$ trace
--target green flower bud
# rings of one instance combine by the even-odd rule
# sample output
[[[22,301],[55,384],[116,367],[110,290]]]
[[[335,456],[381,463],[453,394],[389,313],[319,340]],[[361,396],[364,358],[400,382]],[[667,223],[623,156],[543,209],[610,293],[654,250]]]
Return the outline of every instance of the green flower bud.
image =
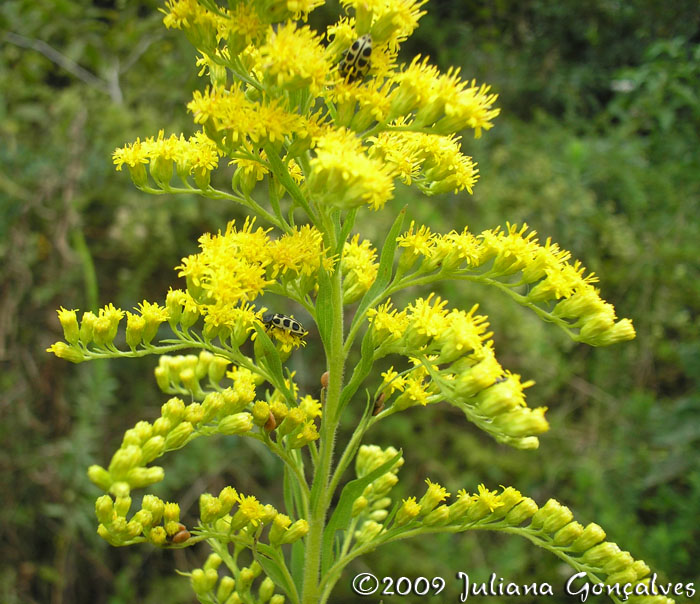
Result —
[[[165,438],[162,436],[153,436],[146,441],[141,447],[143,463],[149,463],[161,455],[162,455],[165,449]]]
[[[170,378],[170,372],[166,365],[160,365],[154,369],[154,373],[158,387],[162,391],[167,393],[171,389]]]
[[[214,356],[211,361],[208,367],[208,378],[212,384],[217,384],[224,378],[229,362],[226,358]]]
[[[184,446],[188,440],[194,429],[191,423],[185,421],[181,423],[167,435],[165,443],[167,450],[172,450]]]
[[[109,495],[103,495],[96,500],[95,509],[96,516],[100,523],[104,525],[109,525],[112,521],[115,515],[113,501]]]
[[[283,595],[279,594],[274,594],[270,600],[269,604],[284,604],[285,602],[285,598]]]
[[[601,568],[614,557],[621,553],[622,553],[618,545],[612,542],[605,542],[595,546],[583,553],[582,560],[586,563]]]
[[[142,488],[161,481],[164,479],[164,468],[157,466],[147,468],[143,467],[134,468],[127,473],[126,480],[132,489],[137,488]]]
[[[133,519],[127,523],[126,529],[126,533],[130,539],[132,539],[140,535],[143,531],[143,527],[140,522]]]
[[[114,504],[114,510],[117,515],[125,518],[131,506],[132,501],[131,497],[117,497],[117,498]]]
[[[636,579],[641,579],[649,575],[651,571],[648,565],[642,560],[637,560],[633,563],[632,567],[635,572]]]
[[[140,440],[140,444],[145,443],[153,434],[153,428],[151,424],[147,421],[142,420],[142,421],[137,422],[133,429],[136,433]]]
[[[369,520],[362,525],[361,529],[355,532],[355,537],[358,543],[367,543],[371,541],[381,533],[384,526],[373,521]]]
[[[109,493],[116,497],[124,497],[129,496],[130,492],[130,486],[128,482],[124,481],[116,481],[111,484],[109,489]]]
[[[219,499],[208,493],[204,493],[200,495],[200,517],[203,523],[210,523],[214,521],[225,514],[227,512],[222,510],[222,505]]]
[[[237,583],[237,591],[240,593],[245,593],[250,590],[250,588],[255,578],[254,572],[249,568],[243,568],[241,569]]]
[[[167,436],[173,427],[171,420],[165,417],[158,417],[153,423],[153,431],[154,435]]]
[[[108,491],[113,481],[110,473],[102,467],[98,465],[91,465],[88,469],[88,477],[94,484],[104,491]]]
[[[205,413],[203,406],[199,403],[190,403],[186,408],[186,410],[184,419],[195,426],[201,423],[204,417]]]
[[[204,423],[211,421],[224,408],[225,402],[225,398],[223,394],[219,392],[210,392],[205,397],[202,403],[204,414],[202,421]]]
[[[137,163],[134,165],[128,165],[129,172],[133,183],[139,188],[147,187],[148,183],[148,178],[146,170],[145,165],[141,163]]]
[[[141,509],[133,515],[133,520],[137,522],[146,528],[152,527],[154,523],[153,520],[153,516],[151,512],[145,509]]]
[[[213,569],[206,571],[202,569],[194,569],[191,574],[190,579],[194,592],[199,596],[205,596],[214,588],[218,580],[218,575],[217,571]]]
[[[57,342],[47,349],[47,352],[50,352],[54,354],[58,357],[73,363],[79,363],[84,360],[84,356],[80,349],[72,347],[63,342]]]
[[[152,159],[149,166],[151,175],[158,186],[163,189],[168,189],[173,175],[173,163],[172,159],[167,159],[164,157],[159,155]]]
[[[429,513],[423,518],[423,524],[426,526],[443,526],[449,523],[450,519],[450,512],[448,506],[442,504]]]
[[[167,292],[165,305],[168,313],[168,321],[171,327],[173,328],[177,327],[181,317],[186,295],[180,290],[172,290],[172,289]]]
[[[636,574],[631,566],[625,569],[610,575],[605,579],[605,583],[609,585],[614,585],[616,584],[623,585],[627,583],[634,583],[636,580]]]
[[[581,536],[577,538],[571,546],[572,551],[581,553],[587,550],[601,542],[605,539],[606,535],[605,531],[598,525],[594,523],[590,523],[585,528]]]
[[[154,524],[159,524],[163,516],[165,504],[161,499],[156,496],[147,493],[142,500],[142,509],[149,511],[152,515]]]
[[[243,434],[249,432],[253,427],[253,417],[250,413],[244,412],[228,416],[224,418],[219,422],[218,429],[219,433],[228,435]]]
[[[147,537],[148,541],[149,541],[155,545],[161,546],[165,544],[167,540],[167,534],[165,530],[162,526],[156,526],[148,532]]]
[[[95,319],[93,326],[93,339],[96,345],[103,348],[108,344],[112,344],[114,338],[110,338],[111,330],[111,324],[109,319],[105,317],[99,317]]]
[[[384,474],[377,479],[371,484],[372,488],[372,494],[376,497],[382,497],[389,493],[394,486],[398,483],[399,479],[394,473],[389,472],[389,473]],[[426,506],[421,502],[421,505],[425,510]]]
[[[260,604],[266,604],[270,598],[274,595],[275,585],[270,577],[266,577],[262,582],[259,589],[259,600]]]
[[[121,479],[125,477],[129,470],[141,463],[142,457],[141,448],[135,445],[130,445],[116,451],[113,456],[109,466],[109,472],[114,478]]]
[[[584,528],[580,523],[574,521],[564,526],[555,533],[553,537],[554,544],[561,547],[565,547],[570,545],[583,534]]]
[[[603,572],[610,575],[611,574],[620,572],[628,568],[631,568],[634,562],[634,558],[627,552],[623,551],[618,554],[608,561],[605,564],[602,568]],[[636,573],[633,574],[636,580]]]
[[[288,544],[293,543],[304,537],[308,533],[309,529],[308,522],[304,519],[300,519],[293,523],[286,531],[282,537],[281,544]]]
[[[514,507],[505,517],[506,523],[511,526],[517,526],[529,519],[535,514],[538,509],[537,504],[530,498],[524,498],[521,502]]]
[[[390,497],[383,497],[373,502],[371,506],[372,510],[376,510],[388,508],[391,505],[392,501]]]
[[[270,413],[270,408],[268,403],[261,400],[259,400],[254,403],[252,411],[253,422],[258,426],[262,426],[268,421]]]
[[[281,436],[285,436],[291,433],[305,421],[306,416],[303,410],[298,407],[296,407],[289,410],[288,414],[278,427],[277,430],[277,434]]]
[[[557,500],[551,499],[534,514],[531,523],[531,528],[541,528],[547,533],[551,533],[555,532],[573,520],[573,515],[568,507],[562,506]]]
[[[216,597],[219,602],[224,602],[231,594],[235,586],[235,581],[232,577],[228,576],[223,576],[219,582],[219,585],[216,593]]]
[[[459,523],[465,520],[468,510],[473,504],[473,498],[463,490],[458,493],[456,501],[448,507],[450,523]]]
[[[388,511],[384,509],[380,510],[375,510],[369,513],[369,519],[373,520],[377,522],[382,522],[386,519],[388,515]]]
[[[179,397],[173,397],[161,406],[161,415],[166,418],[170,419],[174,426],[184,419],[185,411],[185,404]]]
[[[214,569],[215,570],[219,568],[223,561],[221,557],[215,553],[211,553],[208,557],[203,567],[204,570]]]
[[[276,509],[271,504],[266,504],[263,508],[263,514],[261,518],[261,523],[266,526],[272,522],[276,517],[278,513]]]
[[[363,511],[367,508],[368,504],[367,498],[363,496],[359,496],[353,503],[352,510],[352,517],[356,517]]]
[[[287,516],[283,514],[278,514],[273,521],[269,533],[269,541],[272,546],[279,546],[282,542],[282,537],[291,523],[291,519]]]

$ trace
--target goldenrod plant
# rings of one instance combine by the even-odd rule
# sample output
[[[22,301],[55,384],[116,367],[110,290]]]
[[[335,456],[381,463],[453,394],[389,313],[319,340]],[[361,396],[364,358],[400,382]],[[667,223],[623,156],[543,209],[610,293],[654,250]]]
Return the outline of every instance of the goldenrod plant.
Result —
[[[465,228],[441,234],[407,220],[399,200],[392,201],[397,180],[428,194],[471,192],[479,176],[475,161],[461,152],[460,133],[469,128],[478,138],[500,113],[489,86],[462,79],[457,69],[441,73],[425,56],[399,63],[397,51],[417,27],[425,0],[341,0],[346,13],[322,33],[306,25],[307,15],[324,0],[230,0],[225,7],[212,0],[168,0],[163,10],[165,26],[182,30],[199,52],[197,62],[210,83],[186,105],[201,129],[192,136],[159,134],[118,148],[113,157],[117,171],[126,167],[139,190],[156,195],[194,194],[243,205],[251,217],[214,234],[202,234],[199,253],[184,258],[177,269],[184,287],[168,291],[160,302],[143,301],[132,313],[109,304],[96,313],[62,309],[57,312],[66,337],[48,350],[71,362],[159,355],[155,381],[168,398],[155,422],[139,421],[127,433],[107,466],[91,465],[88,476],[105,493],[96,500],[98,533],[115,547],[145,542],[171,550],[205,542],[212,551],[203,568],[185,571],[200,603],[325,603],[351,560],[390,542],[433,533],[490,530],[520,535],[563,560],[614,599],[659,604],[673,601],[657,593],[647,565],[607,540],[602,527],[577,523],[569,509],[552,499],[540,507],[513,487],[460,489],[452,499],[446,488],[427,479],[426,491],[398,502],[391,496],[404,461],[401,451],[364,442],[371,427],[410,407],[447,402],[501,445],[533,450],[548,427],[544,407],[528,407],[524,392],[533,383],[503,367],[497,358],[487,318],[474,306],[455,309],[429,289],[442,280],[465,280],[492,287],[586,345],[606,346],[635,338],[631,320],[617,318],[613,306],[601,299],[594,276],[549,238],[543,242],[525,225],[508,224],[476,234]],[[182,524],[179,505],[146,493],[132,510],[132,493],[164,479],[164,470],[152,462],[198,438],[215,435],[255,439],[284,465],[284,503],[264,502],[231,486],[199,498],[199,523]],[[326,360],[316,390],[304,392],[286,364],[291,355],[301,355],[309,338],[320,340]],[[389,211],[396,218],[380,246],[354,231],[364,215]],[[343,448],[336,439],[350,406],[364,411]],[[422,295],[402,309],[390,299],[409,287]],[[233,173],[230,189],[212,187],[211,172]],[[375,362],[390,355],[392,367],[382,372]],[[349,366],[351,350],[359,349],[359,363]]]

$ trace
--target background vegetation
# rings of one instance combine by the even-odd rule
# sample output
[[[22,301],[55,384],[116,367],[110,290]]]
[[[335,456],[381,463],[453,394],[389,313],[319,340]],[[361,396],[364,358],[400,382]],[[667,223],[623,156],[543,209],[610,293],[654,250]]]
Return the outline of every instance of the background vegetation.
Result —
[[[461,65],[464,75],[493,84],[503,110],[493,130],[477,141],[467,137],[463,147],[479,161],[482,177],[473,196],[414,197],[410,190],[399,191],[392,210],[408,202],[412,217],[442,232],[468,223],[474,232],[509,221],[524,222],[566,247],[602,278],[602,295],[636,323],[636,341],[601,350],[573,344],[558,331],[493,293],[461,284],[447,284],[441,294],[464,308],[479,300],[491,320],[500,360],[510,369],[537,381],[528,398],[548,406],[552,428],[537,452],[512,452],[479,433],[447,406],[406,411],[369,436],[378,444],[402,446],[407,463],[401,471],[403,495],[421,494],[426,475],[452,490],[509,483],[543,503],[551,496],[570,506],[580,522],[598,521],[613,539],[676,582],[698,581],[700,493],[700,274],[700,11],[696,1],[536,0],[431,0],[419,31],[406,45],[405,55],[428,54],[442,67]],[[72,366],[43,352],[61,334],[54,310],[59,306],[87,310],[110,301],[128,309],[143,299],[158,300],[176,280],[172,267],[195,247],[200,232],[221,228],[240,209],[190,197],[149,197],[135,190],[126,174],[114,173],[109,156],[114,148],[139,136],[194,130],[184,106],[197,83],[193,52],[183,35],[163,29],[156,0],[6,0],[0,8],[0,441],[0,602],[108,602],[192,602],[187,582],[173,573],[201,561],[205,548],[165,553],[146,547],[113,549],[96,536],[93,503],[97,492],[84,475],[89,464],[106,462],[127,428],[140,419],[154,419],[164,399],[151,379],[155,358]],[[451,577],[461,569],[484,581],[492,571],[515,582],[546,581],[560,585],[570,573],[524,541],[497,535],[467,534],[380,549],[357,566],[377,574]],[[280,468],[248,442],[195,441],[185,453],[166,459],[166,480],[157,491],[196,517],[198,493],[231,483],[266,500],[279,498]],[[380,235],[393,218],[391,209],[365,219],[366,235]],[[315,26],[327,24],[337,8],[333,4],[312,14]],[[347,581],[333,601],[353,602]],[[320,348],[311,342],[299,371]],[[318,388],[318,376],[306,375],[309,392]]]

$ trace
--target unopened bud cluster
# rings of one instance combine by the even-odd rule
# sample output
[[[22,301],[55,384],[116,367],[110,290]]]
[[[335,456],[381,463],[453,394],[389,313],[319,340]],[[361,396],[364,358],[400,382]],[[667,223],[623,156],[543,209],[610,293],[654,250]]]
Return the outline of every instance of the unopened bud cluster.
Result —
[[[237,577],[235,578],[229,574],[223,574],[222,559],[218,554],[210,554],[202,568],[197,568],[188,573],[193,590],[200,602],[216,602],[222,604],[241,604],[250,602],[256,604],[284,604],[285,600],[284,596],[280,594],[275,594],[275,585],[271,578],[264,575],[262,567],[256,560],[246,567],[240,567],[236,564],[234,568],[228,570]]]
[[[157,546],[166,547],[186,544],[191,537],[190,531],[180,521],[180,510],[177,503],[167,503],[153,495],[144,495],[141,505],[141,509],[134,513],[130,518],[126,518],[133,502],[130,496],[118,496],[113,499],[110,495],[103,495],[96,500],[95,509],[99,524],[97,533],[112,545],[121,546],[147,541]]]
[[[308,523],[304,518],[294,522],[287,516],[278,512],[271,504],[263,505],[253,496],[246,496],[239,493],[231,486],[223,488],[217,497],[206,492],[200,496],[199,506],[202,525],[215,533],[220,540],[252,543],[253,536],[259,543],[263,529],[269,527],[267,538],[271,546],[276,547],[297,541],[305,536],[309,530]]]
[[[391,467],[382,474],[370,482],[364,489],[361,496],[354,501],[352,509],[352,516],[357,519],[360,528],[353,534],[358,543],[367,543],[379,535],[384,529],[383,523],[387,519],[392,500],[389,496],[392,489],[398,482],[397,474],[404,462],[403,457],[398,457]],[[398,451],[393,446],[383,449],[375,445],[363,445],[358,450],[355,467],[357,477],[361,478],[369,474],[398,455]]]
[[[544,416],[546,408],[531,409],[526,405],[524,390],[533,385],[532,381],[522,382],[519,376],[504,370],[496,358],[486,316],[475,315],[476,305],[469,312],[446,309],[446,302],[431,294],[427,299],[419,299],[399,313],[389,302],[370,312],[372,336],[376,346],[375,357],[396,353],[409,357],[415,367],[400,374],[391,368],[383,374],[384,380],[382,390],[389,398],[395,391],[399,393],[384,413],[389,414],[414,406],[446,401],[462,410],[468,419],[499,441],[521,449],[537,448],[539,442],[537,435],[547,431],[549,426]]]

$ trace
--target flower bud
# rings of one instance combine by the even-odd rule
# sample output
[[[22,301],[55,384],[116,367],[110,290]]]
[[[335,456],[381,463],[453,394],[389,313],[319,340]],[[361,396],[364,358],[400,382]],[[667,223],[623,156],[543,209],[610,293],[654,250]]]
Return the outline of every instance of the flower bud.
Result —
[[[537,504],[530,498],[524,498],[521,502],[514,507],[505,517],[506,523],[511,526],[517,526],[529,519],[537,512],[538,508]]]
[[[309,529],[308,522],[304,519],[300,519],[295,522],[286,530],[281,539],[280,544],[288,544],[293,543],[304,537],[308,533]]]
[[[162,518],[165,505],[163,501],[156,496],[147,493],[142,500],[142,509],[149,511],[152,515],[153,521],[154,524],[158,524]]]
[[[270,598],[274,595],[275,585],[270,577],[266,577],[262,582],[259,589],[259,600],[260,604],[266,604]]]
[[[445,490],[447,489],[436,483],[432,483],[430,480],[426,480],[428,488],[419,503],[423,514],[427,514],[448,497],[451,495]]]
[[[416,497],[411,497],[404,500],[401,507],[399,509],[395,518],[395,522],[397,526],[402,526],[408,523],[417,517],[421,512],[421,506],[416,501]]]
[[[132,501],[131,497],[117,497],[114,503],[114,510],[117,515],[125,518],[131,506]]]
[[[216,585],[218,578],[218,574],[215,569],[211,569],[206,571],[202,569],[194,569],[191,574],[190,579],[194,592],[199,596],[204,596],[210,592]]]
[[[581,536],[577,538],[571,546],[572,551],[581,553],[587,550],[601,542],[605,539],[606,535],[605,531],[598,525],[594,523],[590,523],[585,528]]]
[[[167,450],[171,450],[179,448],[185,445],[194,429],[191,423],[186,421],[181,423],[166,436],[165,445]]]
[[[171,502],[168,502],[164,504],[163,517],[165,522],[179,522],[180,511],[179,504]]]
[[[448,506],[442,504],[426,515],[423,519],[423,524],[426,526],[443,526],[449,523],[450,519],[450,512]]]
[[[352,518],[357,516],[366,509],[368,505],[368,501],[366,497],[360,496],[353,502],[352,511]]]
[[[165,449],[165,439],[161,436],[153,436],[146,441],[141,447],[142,457],[142,463],[149,463],[161,455]]]
[[[208,367],[208,377],[211,383],[218,384],[225,376],[226,370],[229,364],[228,360],[222,357],[214,356]]]
[[[137,467],[132,469],[127,473],[126,480],[132,489],[138,488],[142,488],[161,481],[164,479],[164,468],[157,466],[147,468],[143,467]]]
[[[216,594],[217,600],[220,602],[225,602],[227,598],[231,595],[235,586],[235,581],[232,577],[228,576],[223,576],[219,582]]]
[[[162,526],[156,526],[148,532],[147,537],[148,540],[155,545],[161,546],[165,544],[167,540],[167,534]]]
[[[104,525],[109,525],[112,521],[115,515],[113,501],[109,495],[103,495],[96,500],[95,505],[95,510],[96,516],[100,523]]]
[[[370,520],[367,520],[359,530],[355,532],[355,537],[358,543],[368,543],[380,534],[383,529],[383,525]]]
[[[59,321],[63,329],[64,335],[64,339],[74,347],[79,341],[79,328],[77,320],[76,311],[74,310],[67,310],[62,307],[57,311],[58,315]]]
[[[94,331],[94,324],[97,318],[95,314],[90,311],[86,311],[83,315],[81,321],[79,333],[80,341],[85,347],[93,341]]]
[[[88,477],[94,484],[104,491],[108,491],[112,483],[112,478],[110,473],[102,467],[98,465],[91,465],[88,469]]]
[[[602,568],[602,571],[607,574],[611,574],[620,572],[632,566],[634,562],[634,558],[627,552],[623,551],[613,557],[612,559],[608,560]],[[636,580],[636,572],[634,577]]]
[[[282,537],[291,523],[291,519],[285,514],[277,514],[272,523],[269,533],[269,541],[272,546],[279,546],[282,542]]]
[[[270,408],[267,402],[259,400],[254,403],[252,411],[253,422],[258,426],[262,426],[268,421],[270,413]]]
[[[171,420],[174,426],[184,419],[185,411],[185,404],[179,397],[173,397],[161,406],[161,415]]]
[[[47,348],[47,352],[50,352],[54,354],[58,357],[73,363],[79,363],[84,360],[84,356],[81,350],[70,346],[63,342],[56,342],[51,347]]]
[[[587,564],[601,568],[614,557],[621,553],[622,553],[618,545],[612,542],[604,542],[587,550],[582,556],[582,560]]]
[[[554,534],[553,539],[554,544],[561,547],[565,547],[570,545],[583,534],[584,528],[580,523],[575,521],[569,523],[561,528]]]
[[[143,335],[146,323],[142,316],[128,312],[127,315],[126,338],[126,342],[132,351],[134,350],[142,343]]]
[[[115,452],[109,466],[109,471],[112,476],[117,479],[123,479],[130,469],[140,464],[142,459],[141,448],[135,445],[131,445],[124,448],[121,448]]]
[[[227,513],[228,512],[223,511],[221,501],[216,497],[208,493],[201,494],[199,503],[200,507],[200,517],[203,523],[211,523]]]
[[[283,595],[279,594],[274,594],[270,600],[269,604],[283,604],[285,603],[285,599]]]
[[[222,434],[232,435],[239,434],[243,434],[249,432],[253,427],[253,417],[248,411],[227,416],[220,421],[218,425],[218,431]]]

